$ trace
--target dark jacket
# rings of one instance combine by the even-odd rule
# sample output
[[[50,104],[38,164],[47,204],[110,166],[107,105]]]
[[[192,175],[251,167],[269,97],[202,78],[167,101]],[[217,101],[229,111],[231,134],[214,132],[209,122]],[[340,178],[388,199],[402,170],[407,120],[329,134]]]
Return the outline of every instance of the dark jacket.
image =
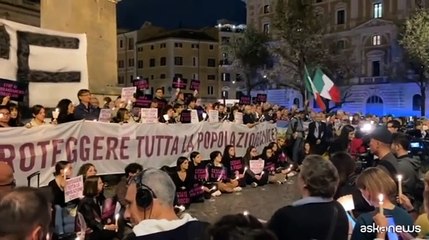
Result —
[[[74,118],[76,120],[80,120],[84,119],[87,120],[98,120],[100,112],[100,109],[96,107],[89,104],[87,108],[84,104],[80,103],[75,109]]]

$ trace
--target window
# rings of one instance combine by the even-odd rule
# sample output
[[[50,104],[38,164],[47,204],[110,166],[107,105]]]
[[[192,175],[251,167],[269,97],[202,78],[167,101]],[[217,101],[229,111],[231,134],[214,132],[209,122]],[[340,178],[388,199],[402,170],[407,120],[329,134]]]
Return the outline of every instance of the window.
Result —
[[[154,79],[154,75],[151,75],[151,80],[153,80]]]
[[[197,62],[197,57],[193,57],[192,59],[193,63],[193,66],[197,66],[198,60]]]
[[[122,50],[123,46],[123,42],[122,38],[119,42],[119,46]]]
[[[270,13],[270,5],[266,5],[263,7],[263,11],[265,15],[266,14]]]
[[[125,80],[124,76],[118,76],[118,84],[121,84],[119,85],[125,84]]]
[[[209,49],[212,50],[214,49],[214,45],[209,45]]]
[[[222,81],[228,81],[228,83],[231,79],[230,78],[230,73],[222,73]]]
[[[377,104],[383,103],[383,100],[378,96],[372,96],[367,99],[367,103],[371,104],[375,104],[379,103]]]
[[[128,66],[130,67],[134,67],[134,58],[132,58],[128,60]]]
[[[161,43],[160,46],[160,48],[166,48],[166,43]]]
[[[179,66],[183,65],[183,57],[175,57],[174,60],[175,65]]]
[[[222,98],[228,99],[228,95],[230,95],[228,93],[230,92],[226,91],[222,91]]]
[[[198,49],[199,48],[199,44],[191,44],[191,48],[196,49]]]
[[[269,23],[265,23],[263,26],[263,33],[265,34],[269,34],[270,32],[270,24]]]
[[[412,108],[413,106],[413,111],[420,111],[421,109],[422,102],[422,98],[421,95],[417,94],[416,93],[413,97]]]
[[[383,6],[382,8],[382,3],[374,3],[373,6],[373,17],[376,18],[381,18],[382,16]]]
[[[138,60],[138,67],[139,69],[143,68],[143,60]]]
[[[166,64],[166,57],[161,57],[160,60],[160,66],[165,66]]]
[[[214,95],[214,87],[212,86],[208,86],[207,90],[207,94],[210,95]]]
[[[124,61],[123,60],[119,60],[118,63],[118,68],[124,68]]]
[[[379,35],[374,35],[372,38],[372,45],[376,46],[381,45],[381,36]]]
[[[216,60],[214,59],[209,58],[208,61],[207,66],[210,67],[215,67],[216,65]]]
[[[236,81],[238,82],[242,81],[241,75],[240,74],[236,74]]]
[[[199,79],[198,76],[197,72],[196,74],[195,72],[192,76],[192,79],[197,80]]]
[[[134,80],[134,76],[132,75],[130,75],[130,82],[132,82]]]
[[[207,78],[209,80],[216,80],[216,76],[214,75],[208,75]]]
[[[183,78],[183,75],[181,74],[176,73],[174,76],[176,78]]]
[[[183,44],[182,46],[182,43],[180,43],[176,42],[175,45],[176,48],[182,48]]]
[[[228,44],[230,41],[230,37],[222,37],[221,40],[222,44]]]
[[[344,49],[345,49],[345,41],[343,40],[339,40],[338,42],[337,40],[336,47],[336,48],[341,50]]]
[[[128,50],[133,50],[134,48],[134,40],[135,39],[131,38],[129,39],[128,40]]]
[[[154,45],[151,45],[151,50],[154,50]]]
[[[149,67],[155,67],[156,63],[155,65],[155,59],[153,58],[150,59]]]
[[[138,50],[138,52],[143,52],[143,47],[139,47]]]
[[[165,79],[166,78],[166,74],[160,74],[160,79]]]
[[[345,10],[338,10],[337,13],[337,25],[340,25],[345,24]]]
[[[373,77],[380,76],[380,61],[372,61],[372,75]]]

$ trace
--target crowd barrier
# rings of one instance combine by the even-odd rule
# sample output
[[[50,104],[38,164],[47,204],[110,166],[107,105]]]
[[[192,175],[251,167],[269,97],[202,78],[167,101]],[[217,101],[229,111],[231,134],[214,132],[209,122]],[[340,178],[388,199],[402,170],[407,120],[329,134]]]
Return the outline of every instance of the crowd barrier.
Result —
[[[150,124],[117,124],[86,121],[79,121],[56,125],[49,125],[27,129],[28,128],[8,128],[0,129],[0,161],[4,161],[13,166],[16,180],[18,185],[27,185],[26,178],[34,172],[40,172],[39,180],[41,186],[46,185],[53,177],[54,167],[57,161],[66,160],[73,163],[74,175],[82,164],[89,163],[94,164],[100,174],[108,174],[123,173],[125,166],[132,162],[138,162],[146,168],[152,167],[159,168],[165,165],[174,166],[178,156],[189,156],[192,151],[197,151],[201,153],[204,159],[208,159],[210,152],[217,150],[223,151],[226,145],[235,145],[238,156],[243,156],[247,147],[251,145],[257,147],[259,151],[269,143],[276,140],[277,133],[276,124],[264,122],[252,128],[242,124],[230,123],[214,123],[202,122],[195,124],[164,124],[160,123]]]

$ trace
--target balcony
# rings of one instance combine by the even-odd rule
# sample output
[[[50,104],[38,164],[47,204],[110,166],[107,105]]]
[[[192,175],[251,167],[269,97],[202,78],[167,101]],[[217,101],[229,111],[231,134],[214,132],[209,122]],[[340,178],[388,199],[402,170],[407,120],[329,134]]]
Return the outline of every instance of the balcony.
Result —
[[[375,77],[363,77],[355,79],[352,80],[352,83],[357,84],[381,84],[388,83],[390,82],[388,77],[386,76],[377,76]]]
[[[231,61],[227,59],[223,59],[225,60],[220,60],[219,63],[220,66],[227,66],[232,64],[232,61]]]

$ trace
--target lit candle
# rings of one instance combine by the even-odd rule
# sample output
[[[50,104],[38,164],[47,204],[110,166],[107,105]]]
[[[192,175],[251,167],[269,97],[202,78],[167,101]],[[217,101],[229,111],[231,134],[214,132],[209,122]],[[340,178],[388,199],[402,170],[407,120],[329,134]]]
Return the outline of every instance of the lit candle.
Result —
[[[247,210],[243,212],[244,217],[245,216],[248,216],[249,214],[249,212]]]
[[[403,176],[401,175],[397,175],[398,185],[398,189],[399,201],[400,205],[402,203],[401,201],[401,197],[400,197],[402,194],[402,180]]]
[[[178,78],[177,85],[177,90],[179,93],[181,86],[181,80],[182,79]]]
[[[353,120],[353,117],[351,115],[349,118],[350,122],[354,121]]]
[[[379,197],[379,210],[380,214],[384,215],[383,207],[384,201],[384,196],[383,194],[379,194],[378,199]]]
[[[59,114],[59,108],[56,108],[55,111],[52,112],[52,115],[55,120],[58,118]]]
[[[244,175],[246,173],[248,168],[246,167],[245,166],[243,173]]]
[[[118,224],[119,216],[121,215],[117,214],[116,213],[115,218],[116,232],[118,232]]]
[[[211,191],[216,190],[216,186],[214,186],[209,190]]]
[[[260,174],[261,178],[264,174],[263,170],[262,173]]]

